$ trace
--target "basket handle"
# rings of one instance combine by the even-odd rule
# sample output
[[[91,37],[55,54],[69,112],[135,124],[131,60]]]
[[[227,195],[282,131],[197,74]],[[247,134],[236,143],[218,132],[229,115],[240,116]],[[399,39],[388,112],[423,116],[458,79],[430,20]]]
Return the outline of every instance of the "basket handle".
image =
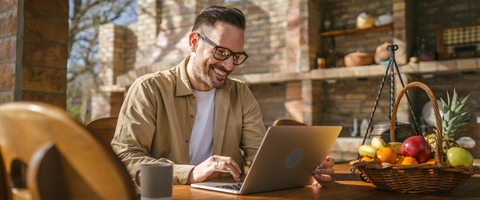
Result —
[[[405,86],[399,93],[397,98],[396,99],[392,113],[391,118],[390,137],[390,141],[395,141],[395,130],[394,130],[396,118],[397,109],[401,99],[406,91],[407,90],[413,87],[418,87],[424,90],[427,94],[432,104],[432,105],[434,112],[436,121],[437,133],[436,152],[441,152],[441,146],[443,142],[442,131],[442,123],[438,107],[437,101],[433,93],[428,86],[420,82],[412,82]],[[442,157],[441,153],[435,153],[435,161],[438,165],[442,163],[441,155]]]

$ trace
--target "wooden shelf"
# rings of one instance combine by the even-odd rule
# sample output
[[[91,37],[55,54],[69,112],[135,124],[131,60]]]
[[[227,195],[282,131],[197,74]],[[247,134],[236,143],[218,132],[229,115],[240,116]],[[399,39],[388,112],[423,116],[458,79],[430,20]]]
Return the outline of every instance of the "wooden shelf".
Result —
[[[375,26],[371,28],[365,29],[354,29],[342,30],[338,31],[324,32],[320,33],[320,36],[333,36],[350,34],[359,33],[370,32],[377,31],[390,30],[393,28],[393,24],[394,23],[380,26]]]

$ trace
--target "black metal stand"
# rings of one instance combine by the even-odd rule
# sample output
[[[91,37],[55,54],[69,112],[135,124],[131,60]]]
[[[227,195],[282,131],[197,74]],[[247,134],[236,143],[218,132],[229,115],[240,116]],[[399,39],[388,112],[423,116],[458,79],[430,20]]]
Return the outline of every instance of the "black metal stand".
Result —
[[[389,71],[390,71],[390,91],[389,112],[388,117],[391,122],[391,116],[395,102],[395,96],[394,79],[395,69],[397,72],[397,74],[403,87],[405,87],[396,62],[395,57],[395,51],[398,50],[398,45],[392,44],[393,45],[388,45],[386,49],[390,52],[390,57],[388,65],[381,83],[374,107],[370,117],[368,125],[362,143],[363,146],[369,134],[371,125],[381,93],[385,83],[385,81]],[[417,131],[416,135],[421,135],[421,131],[414,113],[413,109],[408,93],[404,93],[406,95],[413,118],[416,125]],[[351,167],[350,170],[352,173],[356,171],[356,167]],[[397,119],[395,125],[395,133],[397,130]],[[360,158],[360,155],[357,157]]]

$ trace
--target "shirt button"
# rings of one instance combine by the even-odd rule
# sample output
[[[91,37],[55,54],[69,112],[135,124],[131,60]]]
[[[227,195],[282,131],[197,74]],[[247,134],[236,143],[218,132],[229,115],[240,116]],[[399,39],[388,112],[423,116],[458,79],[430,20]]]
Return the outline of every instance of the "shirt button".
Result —
[[[188,143],[188,140],[186,140],[186,143]]]
[[[193,96],[193,100],[194,99],[197,97]]]
[[[193,118],[193,115],[190,115],[191,118]]]

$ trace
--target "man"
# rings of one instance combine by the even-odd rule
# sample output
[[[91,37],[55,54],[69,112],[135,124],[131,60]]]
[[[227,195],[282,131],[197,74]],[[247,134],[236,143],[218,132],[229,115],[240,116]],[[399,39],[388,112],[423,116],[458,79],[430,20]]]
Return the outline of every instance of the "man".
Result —
[[[113,149],[124,163],[132,177],[142,164],[161,163],[170,163],[174,165],[173,179],[175,184],[186,184],[207,181],[226,173],[230,174],[238,181],[243,169],[243,157],[247,160],[253,160],[266,131],[262,119],[260,108],[249,88],[241,81],[228,78],[230,73],[247,59],[248,55],[243,51],[245,22],[244,14],[239,9],[214,6],[204,8],[196,19],[192,32],[189,36],[189,48],[192,54],[175,67],[169,70],[148,74],[137,79],[130,88],[120,112],[116,132],[111,144]],[[312,173],[319,184],[330,182],[334,164],[328,156]]]

